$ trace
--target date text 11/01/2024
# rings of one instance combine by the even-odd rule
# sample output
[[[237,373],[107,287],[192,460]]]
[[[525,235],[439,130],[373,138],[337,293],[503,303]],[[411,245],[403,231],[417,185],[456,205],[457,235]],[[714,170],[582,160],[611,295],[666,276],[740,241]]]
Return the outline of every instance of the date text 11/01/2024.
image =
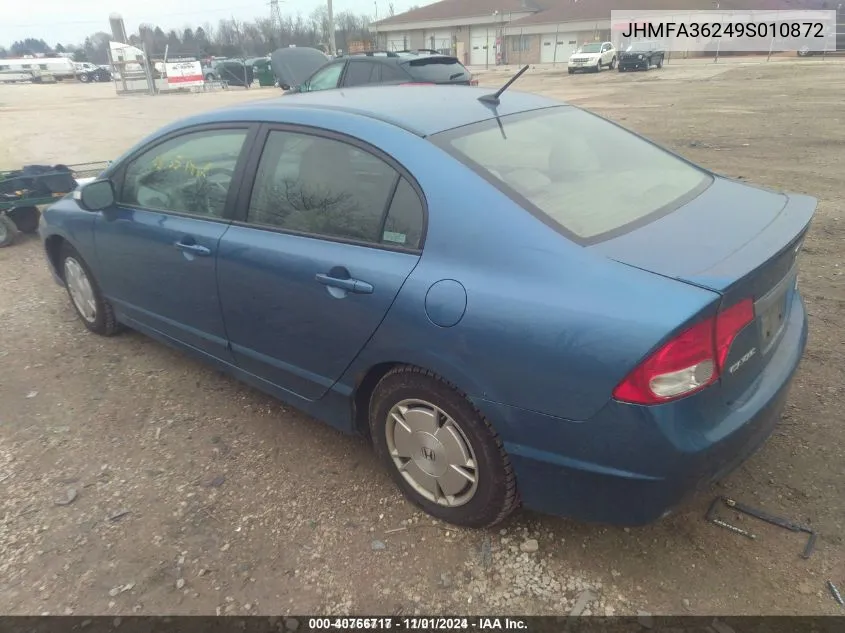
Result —
[[[524,630],[528,628],[525,620],[519,618],[501,617],[382,617],[374,617],[370,618],[360,617],[358,618],[309,618],[308,623],[308,629],[312,631],[323,630],[407,630],[428,631],[471,630]]]

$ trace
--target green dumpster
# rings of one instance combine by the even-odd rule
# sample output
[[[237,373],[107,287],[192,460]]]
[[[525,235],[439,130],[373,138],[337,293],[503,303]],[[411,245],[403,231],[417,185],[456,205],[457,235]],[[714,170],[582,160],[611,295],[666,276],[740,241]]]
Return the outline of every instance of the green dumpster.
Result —
[[[276,81],[275,75],[272,69],[271,64],[269,59],[260,59],[253,62],[254,74],[258,80],[260,86],[274,86]]]

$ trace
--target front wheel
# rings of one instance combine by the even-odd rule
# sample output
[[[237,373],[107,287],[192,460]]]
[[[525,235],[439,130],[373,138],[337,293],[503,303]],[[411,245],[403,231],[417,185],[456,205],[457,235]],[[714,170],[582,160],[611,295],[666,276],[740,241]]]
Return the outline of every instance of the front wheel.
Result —
[[[80,255],[69,244],[65,244],[61,252],[60,265],[61,275],[73,306],[87,329],[99,335],[108,336],[115,334],[120,329],[112,307],[104,298],[92,273]]]
[[[90,80],[89,76],[87,74],[83,74],[78,77],[80,82],[84,83],[88,83]]]
[[[370,429],[377,454],[407,498],[429,514],[452,524],[475,528],[491,526],[505,519],[519,504],[514,472],[501,440],[486,420],[458,390],[428,371],[413,367],[399,367],[387,373],[377,385],[370,400]]]
[[[8,214],[15,224],[18,230],[22,233],[30,234],[35,233],[38,229],[40,218],[40,213],[37,207],[32,206],[26,207],[16,207],[10,210]]]
[[[663,67],[663,58],[660,58],[657,63],[657,68],[660,69]]]
[[[0,213],[0,248],[11,246],[15,241],[18,233],[18,230],[15,224],[8,216],[1,212]]]

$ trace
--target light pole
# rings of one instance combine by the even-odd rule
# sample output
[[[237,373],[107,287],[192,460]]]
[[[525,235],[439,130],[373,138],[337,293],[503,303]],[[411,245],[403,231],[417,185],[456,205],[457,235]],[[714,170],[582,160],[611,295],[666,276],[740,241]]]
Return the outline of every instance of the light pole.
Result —
[[[332,0],[327,0],[328,34],[328,40],[329,52],[332,57],[336,56],[335,39],[335,32],[333,15]]]

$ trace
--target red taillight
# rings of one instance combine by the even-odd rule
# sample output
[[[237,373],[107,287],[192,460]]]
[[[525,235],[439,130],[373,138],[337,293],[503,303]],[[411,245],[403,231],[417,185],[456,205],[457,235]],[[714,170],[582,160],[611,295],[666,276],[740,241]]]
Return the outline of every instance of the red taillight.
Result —
[[[671,401],[689,395],[710,385],[719,378],[730,347],[737,334],[755,317],[752,299],[745,299],[712,317],[689,328],[665,344],[634,369],[614,390],[613,397],[618,400],[637,404],[650,405]]]

